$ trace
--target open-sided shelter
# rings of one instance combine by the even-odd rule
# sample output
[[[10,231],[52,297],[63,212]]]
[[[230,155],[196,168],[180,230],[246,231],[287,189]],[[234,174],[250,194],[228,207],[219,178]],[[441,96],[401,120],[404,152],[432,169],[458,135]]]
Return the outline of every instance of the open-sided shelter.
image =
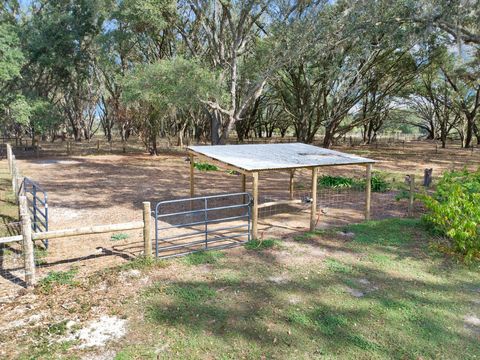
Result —
[[[366,165],[366,195],[365,218],[369,220],[370,214],[371,182],[371,171],[374,160],[302,143],[289,143],[287,144],[255,144],[233,145],[197,146],[188,146],[188,152],[190,159],[190,196],[195,197],[194,161],[196,157],[225,168],[234,170],[242,174],[242,191],[246,191],[246,177],[251,175],[253,184],[252,195],[253,199],[252,218],[252,237],[257,239],[258,231],[258,211],[259,207],[258,198],[258,176],[259,172],[278,170],[290,171],[290,201],[293,202],[294,176],[295,170],[304,168],[311,169],[312,176],[311,199],[310,230],[314,230],[316,221],[317,201],[317,184],[318,168],[329,166],[352,165]]]

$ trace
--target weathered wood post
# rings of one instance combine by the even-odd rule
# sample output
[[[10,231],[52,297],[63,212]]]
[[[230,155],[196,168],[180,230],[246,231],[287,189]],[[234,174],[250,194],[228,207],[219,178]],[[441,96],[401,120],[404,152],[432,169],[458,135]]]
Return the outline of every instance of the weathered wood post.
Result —
[[[32,233],[31,222],[28,210],[27,200],[25,196],[20,196],[20,209],[22,229],[23,245],[24,258],[25,280],[27,287],[33,287],[36,282],[35,270],[34,253],[34,244],[32,238]]]
[[[18,200],[17,195],[17,175],[18,177],[17,170],[15,156],[16,155],[12,155],[12,179],[11,177],[12,185],[12,191],[14,192],[16,199],[17,200]]]
[[[194,157],[191,153],[189,156],[190,164],[190,197],[194,197],[195,193],[194,174],[194,165],[195,167],[194,161]]]
[[[415,192],[415,176],[416,175],[413,174],[409,175],[410,186],[409,189],[409,197],[408,214],[411,218],[413,215],[414,196]]]
[[[243,172],[241,175],[242,182],[241,186],[241,190],[244,194],[246,191],[246,176]],[[245,194],[243,197],[243,202],[245,203],[247,201],[247,197]]]
[[[7,156],[8,166],[10,174],[12,174],[12,148],[10,144],[8,143],[7,142],[6,147]]]
[[[34,146],[32,143],[32,145],[34,148],[37,159],[39,156],[39,142],[37,138],[34,143]]]
[[[148,258],[152,257],[152,253],[151,230],[151,207],[150,202],[143,202],[143,218],[144,226],[143,230],[144,244],[144,256]]]
[[[310,225],[310,231],[314,231],[316,226],[317,201],[317,192],[318,172],[318,168],[314,167],[312,169],[311,200],[311,204]]]
[[[100,151],[100,140],[97,140],[96,149],[97,149],[97,153],[101,152]]]
[[[252,239],[257,239],[258,237],[258,183],[259,181],[258,172],[253,172],[252,175],[253,180],[252,183],[253,209],[252,207]]]
[[[370,220],[371,214],[371,182],[372,164],[367,164],[366,167],[366,192],[365,197],[366,195],[365,208],[365,220]]]
[[[289,191],[289,199],[292,200],[293,200],[294,196],[294,177],[295,171],[293,168],[291,171],[290,169],[290,174]]]
[[[71,145],[70,140],[67,140],[66,145],[67,150],[67,154],[68,156],[71,155]]]

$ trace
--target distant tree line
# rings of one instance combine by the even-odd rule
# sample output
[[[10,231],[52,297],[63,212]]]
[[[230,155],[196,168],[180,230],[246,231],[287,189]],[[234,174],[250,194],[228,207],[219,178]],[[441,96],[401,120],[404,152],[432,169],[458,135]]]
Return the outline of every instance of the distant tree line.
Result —
[[[139,136],[153,155],[159,137],[166,137],[180,145],[187,141],[204,141],[223,145],[233,133],[242,141],[254,137],[293,134],[299,141],[311,143],[318,134],[323,134],[323,146],[328,147],[353,130],[362,132],[364,143],[372,143],[383,129],[410,126],[418,129],[429,139],[440,140],[444,146],[450,136],[460,137],[464,148],[480,141],[480,2],[468,0],[453,1],[373,0],[348,1],[194,0],[34,0],[27,4],[12,0],[4,0],[0,5],[0,115],[2,131],[6,135],[51,139],[71,137],[78,141],[89,140],[96,134],[103,134],[109,142],[115,135],[126,141],[133,136]]]

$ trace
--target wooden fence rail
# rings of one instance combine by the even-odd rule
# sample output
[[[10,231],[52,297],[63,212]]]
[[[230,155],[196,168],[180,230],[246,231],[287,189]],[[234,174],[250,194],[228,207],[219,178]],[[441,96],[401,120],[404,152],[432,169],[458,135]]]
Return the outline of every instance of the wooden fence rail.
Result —
[[[143,202],[143,221],[139,221],[124,223],[91,226],[42,232],[31,232],[31,224],[26,197],[20,194],[20,188],[23,178],[13,153],[11,143],[5,143],[9,173],[11,174],[12,188],[16,200],[19,205],[19,215],[22,225],[22,234],[0,238],[0,244],[16,242],[23,242],[23,247],[25,263],[25,281],[28,286],[34,286],[36,280],[35,276],[34,257],[34,246],[33,242],[37,240],[66,238],[75,236],[99,234],[121,231],[136,230],[143,229],[144,247],[144,256],[148,257],[152,256],[150,217],[150,202]]]

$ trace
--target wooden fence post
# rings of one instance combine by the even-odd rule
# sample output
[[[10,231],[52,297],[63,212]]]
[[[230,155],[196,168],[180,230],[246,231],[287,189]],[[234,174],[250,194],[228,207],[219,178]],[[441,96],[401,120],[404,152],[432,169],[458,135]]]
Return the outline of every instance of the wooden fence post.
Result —
[[[409,177],[410,181],[409,196],[408,214],[411,218],[413,215],[414,196],[415,194],[415,175],[411,174]]]
[[[151,214],[151,207],[150,202],[143,202],[143,217],[144,227],[143,231],[144,243],[144,256],[148,258],[152,256],[151,230],[150,222]]]
[[[34,244],[32,238],[32,233],[31,222],[28,210],[27,200],[25,196],[20,196],[20,209],[22,229],[23,243],[24,260],[25,276],[25,282],[28,287],[34,287],[36,280],[35,272],[34,251]]]
[[[32,145],[34,148],[37,159],[39,156],[39,142],[37,138],[34,143],[34,146],[32,143]]]
[[[258,237],[258,188],[259,176],[258,172],[253,172],[252,175],[253,180],[252,181],[252,190],[253,204],[251,216],[252,220],[252,239],[257,239]]]
[[[100,140],[97,140],[97,143],[96,148],[98,154],[100,151]]]

